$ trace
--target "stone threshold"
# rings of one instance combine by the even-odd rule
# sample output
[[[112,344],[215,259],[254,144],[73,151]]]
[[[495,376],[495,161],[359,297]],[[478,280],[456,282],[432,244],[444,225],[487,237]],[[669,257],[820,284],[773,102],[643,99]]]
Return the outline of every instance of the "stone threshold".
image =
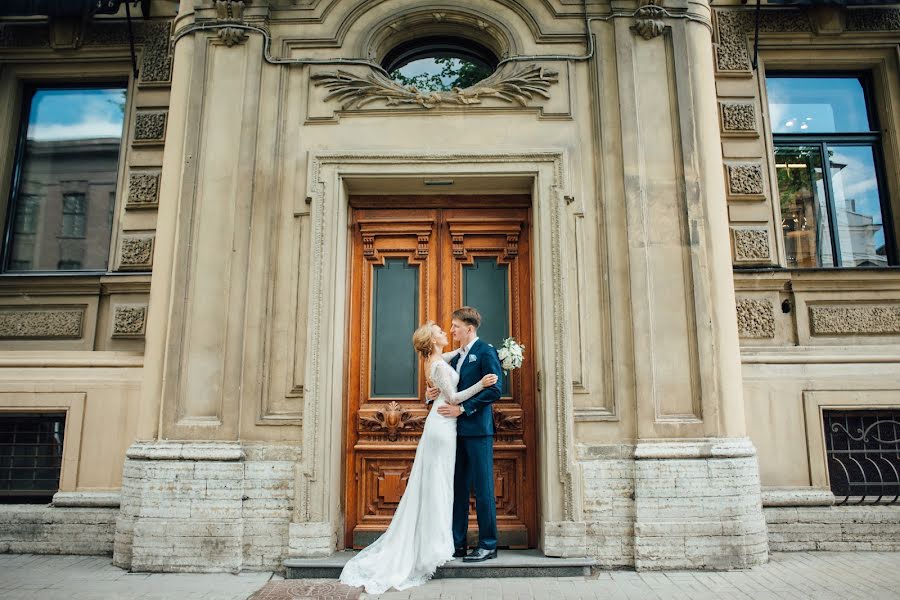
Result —
[[[465,563],[460,559],[455,559],[438,568],[434,578],[487,578],[510,577],[574,577],[590,575],[592,567],[596,566],[596,561],[591,558],[556,558],[544,556],[539,550],[504,550],[500,549],[497,558],[478,563]],[[357,552],[349,551],[342,551],[323,558],[289,558],[284,561],[286,579],[338,578],[344,565]]]

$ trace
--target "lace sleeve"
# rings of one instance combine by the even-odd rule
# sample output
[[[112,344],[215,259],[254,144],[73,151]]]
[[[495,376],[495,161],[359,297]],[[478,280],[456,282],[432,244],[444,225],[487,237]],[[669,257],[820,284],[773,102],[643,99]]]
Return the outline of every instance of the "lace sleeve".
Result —
[[[481,392],[484,388],[480,380],[475,384],[465,390],[457,392],[451,380],[446,363],[437,363],[436,361],[433,373],[432,381],[440,390],[449,403],[454,404],[459,404]],[[442,368],[441,364],[445,365]]]
[[[458,349],[448,352],[442,354],[442,358],[445,362],[449,363],[460,351],[459,347]]]

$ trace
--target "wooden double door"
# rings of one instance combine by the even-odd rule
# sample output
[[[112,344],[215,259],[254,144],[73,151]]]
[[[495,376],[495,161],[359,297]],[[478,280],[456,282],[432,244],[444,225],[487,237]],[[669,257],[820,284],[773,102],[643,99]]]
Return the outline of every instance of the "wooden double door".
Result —
[[[526,347],[525,365],[504,378],[502,398],[493,405],[495,432],[494,469],[499,545],[521,549],[536,546],[537,490],[535,432],[535,375],[533,358],[531,265],[527,198],[456,198],[451,202],[405,198],[390,198],[393,208],[358,208],[376,204],[374,199],[352,198],[352,253],[346,424],[345,546],[362,549],[385,531],[405,489],[416,447],[429,409],[424,403],[425,381],[422,364],[411,345],[412,332],[426,320],[434,320],[449,332],[451,312],[462,305],[476,306],[484,318],[478,336],[497,347],[510,334]],[[478,535],[473,501],[470,497],[470,539]],[[424,202],[429,208],[396,208],[400,205],[421,206]],[[469,204],[493,208],[458,208]]]

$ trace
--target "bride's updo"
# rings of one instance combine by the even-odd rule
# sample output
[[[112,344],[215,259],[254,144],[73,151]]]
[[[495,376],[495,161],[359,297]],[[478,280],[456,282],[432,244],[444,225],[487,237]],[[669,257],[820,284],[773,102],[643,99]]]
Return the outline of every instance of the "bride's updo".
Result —
[[[434,335],[433,331],[434,321],[429,320],[419,327],[414,333],[412,337],[413,346],[417,352],[421,355],[423,359],[427,359],[434,352]]]

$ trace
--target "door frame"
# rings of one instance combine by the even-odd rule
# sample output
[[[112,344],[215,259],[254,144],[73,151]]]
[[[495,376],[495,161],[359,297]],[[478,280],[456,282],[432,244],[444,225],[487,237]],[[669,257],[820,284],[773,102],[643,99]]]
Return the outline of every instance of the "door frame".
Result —
[[[559,532],[583,529],[580,474],[575,461],[572,382],[568,332],[570,327],[565,267],[568,263],[564,233],[568,206],[573,200],[566,175],[567,156],[564,150],[520,153],[424,154],[345,152],[310,153],[308,164],[306,197],[295,201],[294,216],[310,220],[310,270],[308,314],[308,342],[310,351],[305,374],[303,421],[303,448],[295,479],[294,513],[288,536],[292,555],[305,555],[304,547],[314,548],[316,553],[332,552],[343,547],[344,439],[347,355],[346,346],[350,302],[347,282],[351,256],[349,185],[356,179],[394,178],[420,182],[426,178],[451,178],[477,185],[480,178],[514,177],[530,179],[532,210],[532,263],[535,343],[532,356],[539,382],[535,397],[538,487],[541,502],[538,508],[538,547],[557,546]],[[340,435],[321,435],[328,431],[340,431]]]

